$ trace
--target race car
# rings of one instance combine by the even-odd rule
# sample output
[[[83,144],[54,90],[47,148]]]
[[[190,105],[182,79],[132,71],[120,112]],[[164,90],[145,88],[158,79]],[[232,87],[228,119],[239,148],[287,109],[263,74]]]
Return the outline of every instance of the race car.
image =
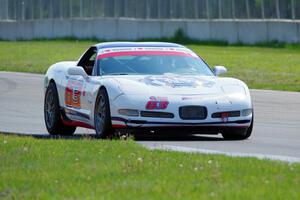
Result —
[[[219,75],[228,71],[222,66],[217,66],[211,69],[205,61],[191,50],[181,45],[173,43],[151,42],[106,42],[91,46],[77,61],[60,62],[50,66],[45,76],[44,83],[45,94],[44,103],[44,115],[46,127],[50,134],[72,135],[78,126],[94,129],[97,137],[102,138],[110,137],[117,131],[126,131],[136,134],[158,134],[166,133],[173,134],[177,133],[188,134],[222,134],[225,139],[245,139],[250,136],[253,128],[253,108],[249,90],[245,82],[232,78],[220,77]]]

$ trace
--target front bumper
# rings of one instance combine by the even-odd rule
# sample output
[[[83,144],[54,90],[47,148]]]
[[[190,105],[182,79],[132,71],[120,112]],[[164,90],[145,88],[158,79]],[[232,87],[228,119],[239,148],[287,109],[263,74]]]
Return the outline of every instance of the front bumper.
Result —
[[[230,119],[227,121],[218,120],[212,121],[205,120],[190,122],[186,122],[182,120],[181,121],[169,120],[154,119],[150,120],[142,118],[135,118],[137,119],[119,117],[113,116],[111,117],[112,121],[112,126],[115,128],[164,128],[162,127],[171,128],[186,127],[186,128],[190,127],[194,128],[209,127],[246,127],[246,128],[250,126],[251,125],[251,121],[252,115],[247,117],[247,119]]]
[[[122,115],[117,111],[120,109],[133,109],[138,110],[138,112],[148,111],[145,106],[149,100],[149,97],[141,96],[125,96],[125,95],[118,98],[110,103],[112,124],[114,128],[173,128],[171,127],[177,128],[181,127],[190,128],[217,127],[243,127],[247,128],[251,125],[252,113],[246,116],[240,115],[241,116],[227,117],[226,119],[220,118],[214,118],[212,114],[219,112],[236,111],[240,111],[241,114],[244,109],[251,109],[252,107],[251,100],[246,98],[244,99],[238,99],[234,101],[221,96],[208,96],[204,97],[202,96],[190,98],[184,98],[181,96],[167,96],[169,103],[168,107],[163,110],[152,110],[162,112],[170,113],[174,116],[171,118],[146,117],[140,116],[130,116]],[[185,106],[205,106],[207,109],[207,117],[204,119],[182,119],[179,114],[180,107]]]

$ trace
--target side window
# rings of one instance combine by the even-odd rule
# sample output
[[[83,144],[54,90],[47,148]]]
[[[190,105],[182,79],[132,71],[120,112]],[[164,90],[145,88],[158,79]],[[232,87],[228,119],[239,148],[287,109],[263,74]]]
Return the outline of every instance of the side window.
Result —
[[[96,54],[97,55],[95,51],[94,54],[90,57],[89,61],[91,62],[95,62],[96,58]]]
[[[79,66],[83,67],[85,71],[88,75],[92,75],[93,70],[97,54],[97,50],[96,47],[93,47],[89,48],[81,58],[78,63],[78,67]]]

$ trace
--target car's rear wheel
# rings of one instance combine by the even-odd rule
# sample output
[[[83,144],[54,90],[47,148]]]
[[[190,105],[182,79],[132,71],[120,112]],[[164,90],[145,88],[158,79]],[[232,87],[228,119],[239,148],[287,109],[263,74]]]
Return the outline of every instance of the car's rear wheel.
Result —
[[[227,128],[222,131],[222,135],[224,139],[229,140],[242,140],[246,139],[250,137],[252,133],[254,121],[254,115],[252,115],[252,118],[250,127],[246,128]]]
[[[110,108],[109,104],[109,100],[108,95],[105,89],[103,88],[102,87],[99,91],[96,101],[95,107],[94,118],[95,127],[96,135],[97,138],[103,138],[101,139],[107,138],[113,135],[113,130],[111,122]]]
[[[47,88],[44,101],[44,118],[47,130],[48,130],[49,134],[54,135],[71,135],[75,133],[76,127],[72,126],[68,126],[64,125],[62,120],[61,117],[60,109],[58,95],[56,86],[54,82],[50,82],[50,83]]]

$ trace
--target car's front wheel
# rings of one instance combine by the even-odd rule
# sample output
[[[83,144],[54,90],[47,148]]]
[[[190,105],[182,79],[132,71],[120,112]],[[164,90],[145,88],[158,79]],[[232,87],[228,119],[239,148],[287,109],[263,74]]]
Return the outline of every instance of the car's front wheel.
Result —
[[[94,119],[96,135],[97,138],[101,138],[103,139],[113,135],[113,131],[111,121],[110,110],[108,94],[104,88],[101,88],[99,91],[96,101],[94,115]]]
[[[252,114],[252,119],[250,127],[246,128],[227,128],[222,131],[222,135],[224,139],[229,140],[242,140],[246,139],[250,137],[252,133],[254,121],[254,118]]]
[[[54,82],[50,82],[50,83],[47,88],[45,95],[44,104],[44,118],[47,130],[48,130],[49,134],[54,135],[71,135],[75,133],[76,127],[72,126],[68,126],[64,125],[62,120],[61,117],[60,109],[58,95],[56,86]]]

